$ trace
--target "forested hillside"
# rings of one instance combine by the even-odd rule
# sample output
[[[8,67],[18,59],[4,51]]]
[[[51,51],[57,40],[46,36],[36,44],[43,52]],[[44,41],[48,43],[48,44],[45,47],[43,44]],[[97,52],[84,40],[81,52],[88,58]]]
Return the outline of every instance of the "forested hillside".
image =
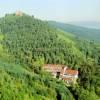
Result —
[[[39,74],[33,73],[33,71],[26,70],[24,67],[16,64],[16,66],[14,63],[10,63],[6,61],[6,62],[0,59],[0,100],[56,100],[60,95],[60,98],[67,100],[68,99],[72,100],[74,99],[71,93],[68,88],[67,88],[63,82],[60,82],[55,79],[51,78],[49,74],[42,71],[39,72]]]
[[[82,27],[69,24],[62,23],[58,22],[50,21],[48,23],[52,26],[56,28],[58,28],[66,32],[69,32],[74,35],[82,38],[85,39],[93,40],[100,43],[100,29],[95,29]]]
[[[62,33],[61,32],[54,29],[50,27],[49,27],[47,23],[34,18],[27,15],[21,16],[7,15],[6,17],[1,19],[0,23],[1,31],[5,38],[3,44],[7,50],[7,52],[12,53],[10,54],[14,55],[16,62],[19,63],[29,64],[33,61],[30,60],[33,60],[37,58],[38,57],[42,58],[46,61],[44,62],[47,63],[68,64],[66,65],[72,64],[72,66],[74,66],[81,62],[78,61],[79,58],[81,61],[82,56],[81,52],[76,48],[75,44],[73,44],[73,41],[66,37],[66,39],[65,39],[61,37]],[[16,59],[17,58],[19,59]]]
[[[68,33],[61,30],[56,29],[49,25],[48,22],[42,21],[31,16],[24,14],[21,16],[17,16],[14,14],[6,14],[6,16],[2,18],[0,18],[0,100],[98,100],[100,97],[100,73],[99,75],[100,69],[100,46],[99,42],[98,44],[93,41],[87,40],[82,39],[71,34],[70,32]],[[52,78],[51,75],[43,70],[43,65],[46,64],[63,64],[69,66],[70,68],[79,70],[79,78],[76,85],[73,85],[69,87],[66,86],[65,82],[57,80]],[[83,31],[81,30],[81,32],[85,32]]]

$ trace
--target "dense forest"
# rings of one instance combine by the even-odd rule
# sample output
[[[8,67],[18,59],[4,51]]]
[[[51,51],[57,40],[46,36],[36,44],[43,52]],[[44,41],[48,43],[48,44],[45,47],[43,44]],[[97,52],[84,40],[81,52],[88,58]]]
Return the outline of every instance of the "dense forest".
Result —
[[[76,35],[71,34],[73,33],[63,31],[63,30],[56,28],[53,25],[49,25],[48,22],[42,21],[31,16],[24,14],[21,16],[17,16],[14,14],[6,14],[4,18],[0,18],[0,100],[96,100],[100,99],[100,44],[99,42],[88,40],[82,39]],[[63,64],[68,66],[73,69],[77,69],[79,72],[79,77],[76,85],[73,85],[68,87],[64,81],[60,81],[56,79],[52,78],[52,76],[48,73],[43,70],[43,65],[45,64]],[[79,32],[84,33],[82,30]]]

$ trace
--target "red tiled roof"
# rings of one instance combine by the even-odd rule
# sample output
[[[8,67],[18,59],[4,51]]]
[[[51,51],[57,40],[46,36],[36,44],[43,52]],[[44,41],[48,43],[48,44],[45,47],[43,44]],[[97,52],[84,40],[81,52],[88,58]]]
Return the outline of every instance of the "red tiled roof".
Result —
[[[63,67],[65,65],[55,64],[45,64],[44,67]]]
[[[62,78],[63,80],[72,81],[72,78],[70,77],[68,78],[64,77]]]
[[[61,72],[62,76],[64,74],[73,75],[77,75],[78,73],[78,71],[77,70],[73,70],[69,69],[66,67],[64,66],[66,65],[54,64],[45,64],[44,67],[44,69],[50,72]]]
[[[66,69],[66,70],[64,74],[75,75],[79,74],[78,73],[78,71],[76,70]]]
[[[47,70],[51,71],[52,72],[61,72],[62,68],[63,65],[50,64],[46,64],[45,66],[44,64],[44,69]]]
[[[61,68],[53,67],[44,67],[45,70],[48,70],[52,72],[60,72],[61,70]]]

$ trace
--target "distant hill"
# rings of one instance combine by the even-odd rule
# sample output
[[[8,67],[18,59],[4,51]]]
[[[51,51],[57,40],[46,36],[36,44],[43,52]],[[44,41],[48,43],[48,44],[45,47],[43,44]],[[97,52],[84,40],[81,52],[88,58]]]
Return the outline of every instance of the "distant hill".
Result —
[[[66,32],[70,32],[70,33],[82,38],[83,38],[96,41],[100,41],[100,29],[95,29],[82,27],[69,24],[61,23],[59,22],[49,21],[49,24],[54,27],[62,30]]]
[[[87,28],[100,29],[100,22],[92,21],[82,21],[78,22],[69,22],[69,24],[75,25]]]

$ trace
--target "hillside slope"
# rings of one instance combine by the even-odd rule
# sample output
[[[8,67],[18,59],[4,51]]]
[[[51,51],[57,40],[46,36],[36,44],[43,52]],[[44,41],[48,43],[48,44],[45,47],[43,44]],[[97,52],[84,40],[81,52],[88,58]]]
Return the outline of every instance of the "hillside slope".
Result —
[[[70,32],[65,32],[59,29],[52,28],[47,22],[39,20],[31,16],[24,14],[21,16],[17,16],[14,14],[6,14],[6,16],[2,18],[0,18],[0,100],[54,100],[87,100],[85,99],[90,100],[98,100],[99,98],[100,88],[100,84],[98,80],[100,79],[99,75],[100,55],[100,46],[94,42],[82,40],[81,38],[75,38],[75,36],[74,35],[69,33]],[[73,85],[69,87],[67,87],[65,82],[64,81],[52,78],[51,74],[44,71],[43,69],[43,65],[47,63],[58,64],[64,64],[73,69],[75,69],[79,71],[79,77],[76,85]]]
[[[12,15],[8,15],[1,19],[0,21],[0,25],[1,31],[4,36],[3,46],[4,45],[6,49],[7,47],[7,52],[15,56],[16,63],[22,63],[27,64],[31,66],[32,60],[30,59],[36,59],[37,57],[42,58],[45,60],[45,63],[57,63],[70,65],[74,66],[80,63],[77,59],[81,59],[83,58],[81,53],[75,45],[72,40],[69,37],[65,39],[64,40],[63,35],[61,38],[62,32],[60,31],[50,27],[47,23],[40,20],[36,19],[33,17],[26,15],[21,16],[17,16],[13,14]]]
[[[6,62],[8,61],[3,61],[1,57],[0,59],[0,100],[55,100],[57,99],[57,95],[61,96],[61,98],[63,98],[73,100],[73,96],[72,95],[68,88],[65,86],[63,82],[57,81],[57,80],[52,78],[49,73],[41,72],[40,74],[36,74],[31,71],[24,69],[26,68],[22,66],[17,64]],[[63,89],[60,89],[61,88]]]

